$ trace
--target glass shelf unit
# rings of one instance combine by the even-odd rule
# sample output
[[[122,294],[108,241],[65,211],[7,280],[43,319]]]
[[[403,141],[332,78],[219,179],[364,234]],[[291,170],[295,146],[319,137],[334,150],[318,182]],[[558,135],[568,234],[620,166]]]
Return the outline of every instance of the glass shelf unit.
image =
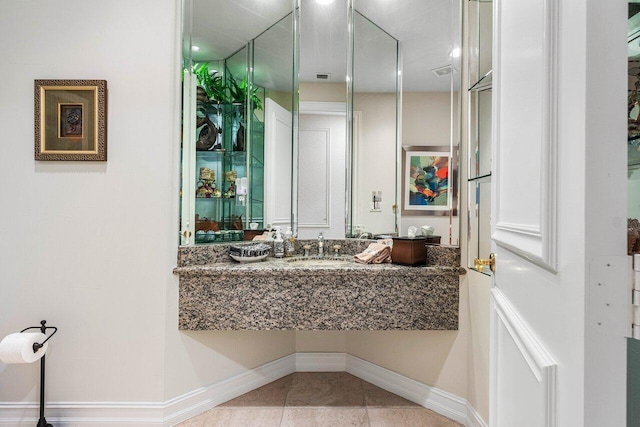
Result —
[[[468,92],[469,108],[469,124],[467,184],[468,192],[468,267],[484,274],[491,275],[491,271],[487,268],[476,270],[474,263],[475,258],[488,259],[491,252],[491,156],[492,90],[492,1],[469,0],[469,88]]]

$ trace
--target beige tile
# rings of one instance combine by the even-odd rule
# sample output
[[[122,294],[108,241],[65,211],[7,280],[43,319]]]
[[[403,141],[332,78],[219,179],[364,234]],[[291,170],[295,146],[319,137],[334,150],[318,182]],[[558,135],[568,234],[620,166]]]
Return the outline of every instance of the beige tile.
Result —
[[[419,405],[403,398],[365,381],[362,381],[364,393],[365,403],[366,407],[410,407],[421,408]]]
[[[284,407],[286,397],[292,380],[293,375],[289,375],[252,391],[244,394],[217,407]]]
[[[363,408],[285,408],[281,427],[352,427],[369,426],[366,410]]]
[[[254,427],[278,427],[281,423],[283,412],[282,408],[273,409],[269,408],[259,408],[235,409],[227,408],[219,409],[215,408],[178,425],[181,427],[245,427],[249,426]]]
[[[344,372],[306,373],[295,373],[286,401],[285,407],[310,407],[341,406],[360,407],[364,406],[364,396],[362,388],[362,381],[358,378]]]
[[[371,427],[461,427],[461,424],[458,423],[434,412],[423,408],[368,408],[367,411]]]

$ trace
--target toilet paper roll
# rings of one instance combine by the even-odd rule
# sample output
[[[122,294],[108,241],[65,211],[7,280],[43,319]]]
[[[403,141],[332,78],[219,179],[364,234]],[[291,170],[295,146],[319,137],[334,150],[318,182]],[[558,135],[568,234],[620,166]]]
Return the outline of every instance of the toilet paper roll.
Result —
[[[34,353],[33,348],[33,344],[37,342],[42,343],[46,338],[44,333],[26,332],[24,333],[14,333],[7,336],[0,342],[0,361],[6,364],[17,363],[31,363],[40,359],[45,353],[48,347],[48,343],[46,343],[38,351]]]

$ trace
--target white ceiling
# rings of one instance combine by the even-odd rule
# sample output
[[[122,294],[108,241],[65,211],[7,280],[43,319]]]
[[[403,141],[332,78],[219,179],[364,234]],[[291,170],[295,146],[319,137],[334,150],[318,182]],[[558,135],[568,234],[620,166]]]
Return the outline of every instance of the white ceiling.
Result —
[[[434,76],[431,70],[451,64],[452,60],[449,55],[452,49],[459,46],[459,0],[354,0],[354,7],[360,13],[355,16],[355,31],[354,90],[361,92],[393,91],[395,70],[395,38],[400,42],[401,50],[403,91],[447,91],[451,89],[451,78]],[[291,33],[292,21],[290,17],[274,25],[292,10],[292,0],[185,0],[185,47],[189,46],[189,34],[192,44],[201,47],[200,51],[191,53],[194,61],[208,61],[226,58],[258,36],[255,47],[256,80],[259,84],[276,89],[286,85],[291,79]],[[315,73],[331,73],[330,82],[345,82],[347,51],[347,31],[346,0],[335,0],[329,5],[321,5],[314,0],[300,0],[300,81],[315,81]],[[190,21],[190,1],[194,12]]]

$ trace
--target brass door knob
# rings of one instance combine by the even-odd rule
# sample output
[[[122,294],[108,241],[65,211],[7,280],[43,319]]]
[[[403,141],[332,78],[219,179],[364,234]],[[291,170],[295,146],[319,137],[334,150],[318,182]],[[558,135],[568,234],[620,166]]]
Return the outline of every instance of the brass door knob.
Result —
[[[491,253],[489,257],[489,259],[483,259],[475,258],[474,262],[474,266],[477,271],[482,272],[484,267],[488,265],[491,271],[495,273],[495,254]]]

